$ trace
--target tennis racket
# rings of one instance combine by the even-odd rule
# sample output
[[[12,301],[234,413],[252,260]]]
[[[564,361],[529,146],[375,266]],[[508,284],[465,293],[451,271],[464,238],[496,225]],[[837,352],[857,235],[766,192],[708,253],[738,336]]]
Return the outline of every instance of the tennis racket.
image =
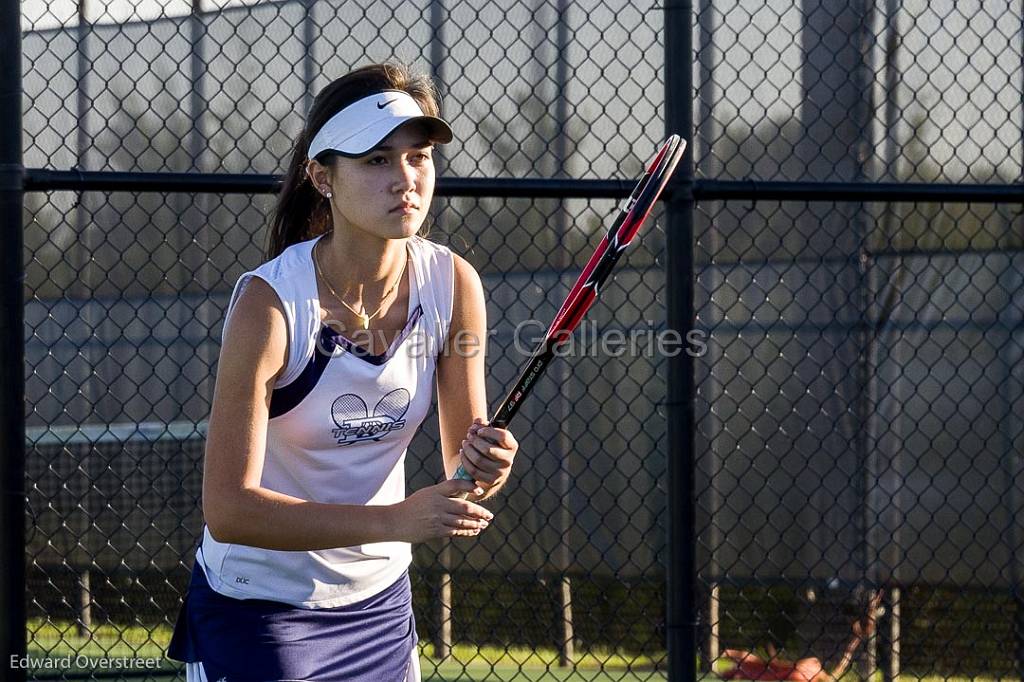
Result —
[[[625,250],[638,232],[673,173],[685,150],[686,142],[677,135],[671,135],[658,150],[613,223],[576,281],[548,329],[544,340],[533,353],[525,368],[496,411],[489,424],[498,428],[505,428],[518,411],[522,403],[554,356],[555,351],[561,343],[565,342],[599,296],[600,288]],[[461,464],[452,478],[473,481]]]

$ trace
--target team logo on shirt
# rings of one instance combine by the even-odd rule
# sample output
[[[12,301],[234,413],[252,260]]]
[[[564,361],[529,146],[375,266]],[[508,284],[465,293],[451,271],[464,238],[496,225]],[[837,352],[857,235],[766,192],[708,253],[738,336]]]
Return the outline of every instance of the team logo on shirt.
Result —
[[[365,441],[378,441],[386,434],[403,428],[406,424],[404,417],[410,405],[410,392],[403,388],[399,388],[388,393],[376,403],[371,414],[366,403],[360,396],[353,394],[342,395],[335,399],[332,405],[332,418],[337,427],[332,430],[332,435],[340,446]]]

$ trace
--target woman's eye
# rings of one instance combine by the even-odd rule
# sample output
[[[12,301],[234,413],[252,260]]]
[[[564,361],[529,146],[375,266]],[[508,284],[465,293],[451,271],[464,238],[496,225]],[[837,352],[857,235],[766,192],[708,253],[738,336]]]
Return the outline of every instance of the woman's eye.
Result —
[[[386,162],[386,157],[382,156],[373,156],[366,162],[371,165],[381,165]]]

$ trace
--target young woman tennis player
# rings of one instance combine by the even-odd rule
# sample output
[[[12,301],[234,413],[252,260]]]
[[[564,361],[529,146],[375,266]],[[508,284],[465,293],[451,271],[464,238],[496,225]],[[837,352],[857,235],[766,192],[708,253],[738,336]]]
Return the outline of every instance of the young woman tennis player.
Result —
[[[361,68],[331,83],[317,96],[291,159],[270,234],[269,261],[239,278],[229,303],[208,434],[203,487],[204,532],[188,592],[167,655],[186,663],[189,682],[262,682],[273,680],[400,682],[420,679],[409,577],[410,543],[448,536],[475,536],[487,527],[492,513],[473,502],[494,493],[507,479],[518,444],[509,431],[486,426],[484,371],[485,308],[481,281],[471,265],[445,248],[417,236],[430,207],[435,179],[432,146],[452,140],[450,125],[441,120],[431,81],[387,63]],[[436,381],[444,466],[449,478],[461,462],[476,481],[449,480],[405,496],[405,449],[427,413]]]

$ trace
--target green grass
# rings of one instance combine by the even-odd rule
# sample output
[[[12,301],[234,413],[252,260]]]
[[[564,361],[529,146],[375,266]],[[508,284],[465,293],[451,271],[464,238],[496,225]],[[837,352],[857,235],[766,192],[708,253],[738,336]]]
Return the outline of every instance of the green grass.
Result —
[[[121,657],[162,658],[164,650],[170,639],[171,628],[164,626],[151,629],[143,626],[122,626],[104,625],[95,627],[90,635],[79,637],[73,623],[34,619],[27,623],[28,652],[31,657],[58,657],[70,655]]]
[[[451,655],[441,663],[431,657],[432,645],[421,645],[421,670],[424,682],[464,682],[518,680],[543,681],[579,680],[636,682],[668,679],[666,673],[655,670],[655,660],[641,656],[626,656],[613,652],[588,651],[579,655],[571,668],[558,668],[558,653],[553,649],[542,649],[454,646]]]

